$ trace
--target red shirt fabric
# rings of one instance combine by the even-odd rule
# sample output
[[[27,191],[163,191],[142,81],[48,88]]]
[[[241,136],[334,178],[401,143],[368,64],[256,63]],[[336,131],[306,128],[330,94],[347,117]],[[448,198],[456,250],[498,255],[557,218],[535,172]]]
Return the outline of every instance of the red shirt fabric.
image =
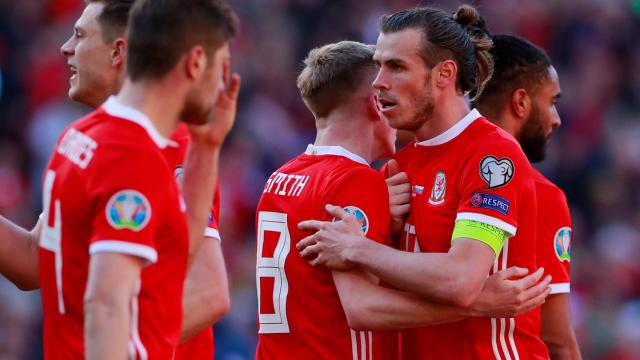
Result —
[[[90,255],[101,252],[121,253],[146,259],[147,266],[142,269],[137,295],[131,302],[131,327],[129,335],[129,355],[136,359],[172,358],[180,336],[182,309],[182,291],[188,253],[188,238],[184,204],[174,177],[162,152],[172,142],[160,135],[145,115],[110,98],[103,106],[86,117],[75,122],[63,132],[47,167],[43,189],[44,204],[43,227],[40,243],[39,265],[44,313],[44,351],[46,359],[84,359],[83,319],[83,298],[87,281]]]
[[[570,270],[571,252],[572,230],[570,212],[564,192],[534,168],[533,174],[536,187],[538,216],[537,234],[538,238],[537,254],[539,267],[544,267],[545,273],[552,276],[551,287],[551,294],[570,293]]]
[[[408,172],[412,188],[411,211],[400,246],[406,251],[419,252],[448,252],[456,220],[473,220],[498,227],[512,235],[505,243],[492,269],[488,269],[488,274],[513,266],[527,267],[531,271],[536,270],[536,201],[531,166],[514,138],[482,117],[477,110],[473,110],[445,133],[427,141],[409,144],[395,155],[402,171]],[[406,359],[549,359],[546,348],[540,337],[540,314],[538,309],[515,318],[474,318],[447,324],[409,330],[401,332],[402,357]]]
[[[295,245],[313,232],[298,230],[298,222],[310,219],[332,221],[323,206],[328,203],[341,206],[358,218],[369,239],[384,243],[389,241],[390,222],[387,187],[382,175],[372,169],[364,159],[338,146],[309,146],[306,152],[292,160],[274,172],[267,181],[257,211],[257,266],[256,277],[259,306],[259,341],[255,359],[371,359],[373,333],[369,331],[355,331],[350,329],[330,271],[324,267],[313,267],[300,257]]]

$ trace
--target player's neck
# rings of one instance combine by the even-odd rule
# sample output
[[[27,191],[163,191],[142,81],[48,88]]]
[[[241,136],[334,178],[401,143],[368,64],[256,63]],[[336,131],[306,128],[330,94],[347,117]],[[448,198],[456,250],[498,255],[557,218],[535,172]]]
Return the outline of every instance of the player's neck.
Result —
[[[176,91],[169,91],[170,88],[158,83],[148,81],[132,82],[128,79],[126,79],[117,97],[118,101],[123,104],[139,111],[146,115],[154,126],[164,137],[169,138],[178,126],[180,112],[182,108],[181,97],[176,95]]]
[[[314,145],[319,146],[340,146],[355,154],[360,156],[370,163],[374,161],[373,156],[373,127],[369,124],[363,121],[359,121],[355,118],[338,118],[335,116],[329,116],[331,117],[318,119],[316,123],[317,127],[317,133]]]
[[[414,132],[415,139],[419,142],[431,139],[443,133],[452,127],[466,116],[470,110],[463,97],[461,96],[453,96],[455,97],[444,98],[441,100],[435,98],[435,106],[432,118],[428,119],[419,129]]]

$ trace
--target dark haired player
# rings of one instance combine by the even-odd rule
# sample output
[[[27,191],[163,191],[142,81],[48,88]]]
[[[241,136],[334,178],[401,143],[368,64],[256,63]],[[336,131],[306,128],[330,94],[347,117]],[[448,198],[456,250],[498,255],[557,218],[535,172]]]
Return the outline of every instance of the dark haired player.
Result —
[[[491,41],[484,29],[484,23],[474,8],[463,4],[453,16],[432,8],[417,8],[401,11],[383,18],[375,58],[381,67],[373,86],[377,89],[378,106],[392,127],[411,131],[417,139],[394,156],[401,170],[408,174],[412,191],[410,199],[411,208],[400,243],[405,251],[397,251],[365,239],[354,220],[339,209],[332,208],[330,214],[346,222],[326,223],[313,221],[302,223],[301,227],[320,231],[299,243],[303,256],[313,259],[312,263],[337,268],[359,266],[399,288],[432,299],[465,307],[472,303],[481,291],[489,274],[514,266],[535,270],[535,198],[530,165],[514,138],[487,120],[476,110],[469,110],[464,97],[466,93],[479,94],[492,74]],[[535,311],[513,318],[472,318],[458,322],[402,332],[402,356],[408,359],[548,359],[546,347],[539,337],[539,311]]]
[[[73,100],[97,108],[111,95],[116,93],[122,85],[125,76],[126,42],[124,34],[127,27],[128,15],[134,0],[88,0],[84,10],[74,27],[73,34],[61,47],[62,54],[67,58],[71,73],[69,96]],[[219,190],[218,188],[205,234],[207,238],[194,253],[186,278],[183,299],[183,340],[190,339],[177,349],[176,359],[211,359],[213,355],[213,333],[210,325],[224,315],[229,307],[228,287],[220,245],[217,223],[219,208]],[[37,231],[41,225],[40,220],[32,234],[13,226],[9,228],[15,232],[0,237],[0,259],[9,254],[0,271],[23,290],[39,288],[39,276],[37,272]],[[181,123],[175,133],[171,136],[172,144],[162,150],[177,177],[181,178],[184,159],[190,138],[186,125]],[[236,89],[229,93],[221,91],[214,116],[234,116]],[[26,261],[24,255],[28,254],[30,260]],[[33,263],[32,267],[24,265],[29,262]],[[1,232],[7,228],[0,227]]]
[[[532,163],[544,160],[547,142],[553,130],[562,124],[555,106],[561,95],[558,75],[547,54],[540,48],[517,36],[509,35],[494,35],[491,52],[494,58],[495,70],[494,75],[476,102],[477,107],[490,120],[513,135],[520,143],[524,152]],[[538,170],[532,169],[536,187],[537,211],[537,261],[553,278],[550,295],[541,309],[542,333],[541,337],[547,346],[552,359],[580,359],[580,351],[570,319],[569,295],[572,228],[569,210],[564,192],[546,178]]]
[[[46,170],[43,190],[44,208],[40,245],[40,277],[45,315],[45,358],[70,359],[172,358],[179,340],[181,331],[182,290],[190,245],[197,248],[201,232],[188,237],[185,203],[189,205],[190,227],[205,229],[207,209],[213,194],[219,148],[233,121],[225,117],[208,122],[208,114],[215,106],[227,54],[227,43],[235,28],[235,21],[229,9],[221,3],[207,0],[184,2],[176,0],[144,0],[136,2],[132,10],[128,38],[127,75],[119,95],[108,99],[97,111],[74,123],[63,132]],[[192,122],[192,148],[198,148],[185,164],[185,200],[181,198],[175,178],[161,150],[172,144],[168,138],[179,124],[179,118]],[[207,192],[198,198],[189,187]]]

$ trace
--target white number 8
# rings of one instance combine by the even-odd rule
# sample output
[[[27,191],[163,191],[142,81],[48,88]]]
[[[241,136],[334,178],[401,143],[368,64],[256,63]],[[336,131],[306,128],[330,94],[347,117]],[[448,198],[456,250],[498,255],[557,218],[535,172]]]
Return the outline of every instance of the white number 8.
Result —
[[[273,301],[274,313],[266,314],[259,313],[259,333],[289,333],[289,328],[286,310],[286,303],[288,292],[288,283],[284,268],[286,259],[290,251],[291,241],[287,223],[287,214],[281,213],[261,211],[258,215],[257,246],[256,280],[258,300],[258,304],[261,304],[261,289],[260,282],[262,278],[274,278],[274,285],[272,297]],[[277,232],[279,235],[277,243],[272,257],[262,257],[266,231]]]

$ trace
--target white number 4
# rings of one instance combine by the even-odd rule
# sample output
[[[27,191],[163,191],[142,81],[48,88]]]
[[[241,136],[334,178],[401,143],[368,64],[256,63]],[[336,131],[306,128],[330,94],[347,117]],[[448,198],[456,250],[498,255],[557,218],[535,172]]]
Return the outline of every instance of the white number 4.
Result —
[[[258,214],[257,247],[256,280],[258,300],[258,304],[262,304],[260,296],[268,294],[261,294],[260,279],[269,278],[274,278],[274,283],[272,297],[274,313],[259,313],[259,333],[289,333],[289,327],[286,310],[286,303],[288,292],[288,283],[284,268],[286,259],[290,251],[291,241],[287,223],[287,214],[283,213],[269,212],[263,211]],[[263,256],[263,252],[265,240],[265,233],[267,231],[279,233],[278,240],[272,257]]]
[[[53,252],[55,257],[55,266],[56,284],[58,299],[58,309],[60,314],[65,314],[65,307],[62,292],[62,251],[61,247],[62,235],[61,205],[60,200],[56,199],[54,203],[55,207],[54,212],[54,223],[52,227],[48,225],[49,217],[49,213],[51,209],[51,197],[56,173],[50,170],[46,173],[43,189],[43,204],[44,212],[41,220],[43,224],[40,241],[40,247]]]

